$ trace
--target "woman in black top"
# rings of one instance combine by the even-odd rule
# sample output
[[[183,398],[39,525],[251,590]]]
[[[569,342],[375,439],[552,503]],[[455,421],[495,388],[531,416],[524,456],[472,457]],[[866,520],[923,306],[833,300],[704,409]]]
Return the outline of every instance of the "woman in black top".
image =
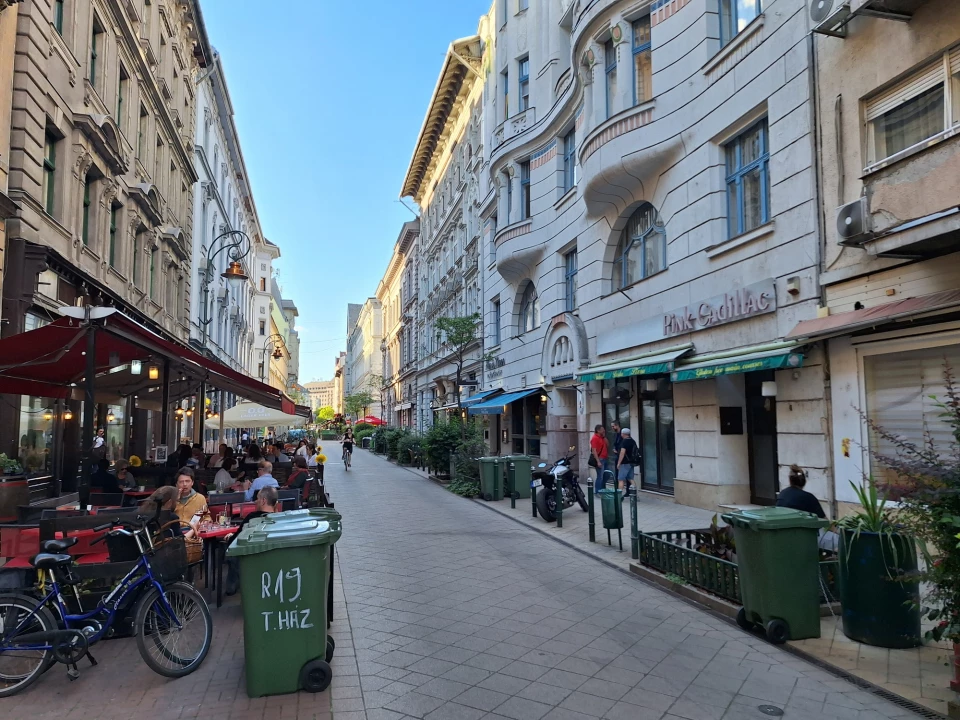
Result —
[[[814,514],[821,518],[825,518],[824,510],[816,497],[803,489],[806,483],[805,473],[798,465],[791,465],[789,477],[790,486],[779,493],[776,506],[790,508]]]

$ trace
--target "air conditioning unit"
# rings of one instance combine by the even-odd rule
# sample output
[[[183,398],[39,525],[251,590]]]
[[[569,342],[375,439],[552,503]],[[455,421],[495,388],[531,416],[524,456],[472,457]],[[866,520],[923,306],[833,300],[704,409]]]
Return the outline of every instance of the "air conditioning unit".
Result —
[[[815,31],[821,33],[838,37],[845,37],[845,26],[852,14],[849,0],[809,0],[809,14]]]
[[[864,196],[855,201],[842,206],[838,208],[836,224],[840,245],[861,245],[870,235],[870,217],[868,203],[868,198]]]

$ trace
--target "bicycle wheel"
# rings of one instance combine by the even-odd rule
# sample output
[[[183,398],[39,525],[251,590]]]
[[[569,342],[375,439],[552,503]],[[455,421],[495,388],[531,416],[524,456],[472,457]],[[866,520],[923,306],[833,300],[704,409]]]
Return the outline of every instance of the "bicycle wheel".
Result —
[[[34,682],[53,661],[53,654],[51,650],[39,650],[17,649],[17,637],[27,633],[50,632],[59,630],[57,622],[51,612],[45,608],[40,608],[17,635],[0,644],[0,698],[12,695],[22,690]],[[0,636],[19,626],[37,606],[37,600],[22,595],[12,594],[0,595]]]
[[[188,675],[198,668],[208,653],[212,639],[212,621],[209,609],[201,594],[192,586],[184,582],[173,582],[164,587],[166,598],[176,617],[176,622],[169,614],[156,588],[151,588],[141,599],[136,612],[134,628],[137,638],[138,649],[145,663],[155,672],[166,677],[176,678]]]

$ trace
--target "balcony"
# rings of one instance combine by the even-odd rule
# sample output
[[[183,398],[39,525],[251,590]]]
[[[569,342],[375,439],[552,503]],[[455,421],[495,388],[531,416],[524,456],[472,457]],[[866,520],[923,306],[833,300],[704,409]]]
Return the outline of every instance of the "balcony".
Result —
[[[497,270],[507,282],[516,282],[528,276],[530,272],[544,256],[546,243],[531,239],[532,221],[527,220],[504,227],[495,237]]]
[[[521,134],[534,125],[536,120],[535,108],[532,107],[509,118],[494,130],[493,139],[493,151],[509,140]]]

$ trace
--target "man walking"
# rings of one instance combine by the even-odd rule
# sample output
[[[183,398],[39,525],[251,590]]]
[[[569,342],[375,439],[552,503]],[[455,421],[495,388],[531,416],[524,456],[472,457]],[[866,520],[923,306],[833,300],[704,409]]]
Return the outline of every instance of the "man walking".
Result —
[[[595,431],[590,441],[591,455],[589,465],[594,468],[596,472],[595,485],[595,491],[598,492],[605,488],[605,482],[604,473],[607,469],[608,458],[609,454],[609,446],[604,427],[601,423],[595,426]]]
[[[624,427],[621,431],[620,451],[616,454],[616,472],[620,490],[624,492],[624,498],[629,493],[634,475],[634,466],[639,464],[639,448],[636,442],[631,438],[631,430]]]

